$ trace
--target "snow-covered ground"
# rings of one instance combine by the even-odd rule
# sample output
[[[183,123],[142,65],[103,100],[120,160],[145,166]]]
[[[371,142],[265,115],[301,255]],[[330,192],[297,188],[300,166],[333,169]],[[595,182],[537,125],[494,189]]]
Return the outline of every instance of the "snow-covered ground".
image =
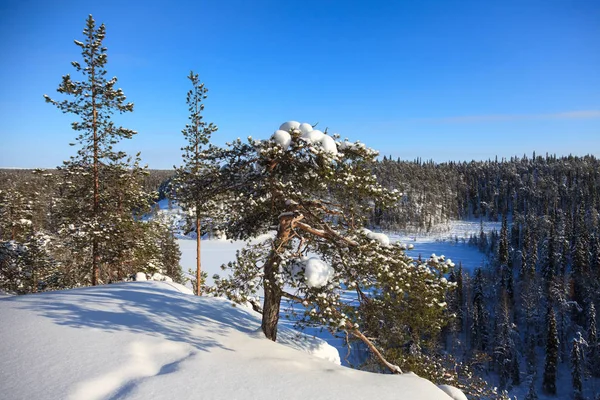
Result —
[[[413,236],[398,234],[390,234],[390,240],[413,245],[415,249],[408,251],[409,255],[416,258],[421,254],[423,258],[427,258],[433,253],[451,258],[456,265],[461,261],[465,271],[471,271],[484,264],[485,256],[475,248],[467,244],[468,238],[471,233],[478,233],[480,229],[480,223],[476,221],[471,222],[457,221],[448,226],[443,234]],[[214,273],[222,276],[226,273],[219,267],[235,259],[236,252],[245,246],[245,242],[241,241],[215,240],[203,240],[201,244],[201,252],[202,270],[208,274],[207,284],[212,286]],[[325,340],[339,351],[343,365],[347,366],[360,363],[364,358],[364,351],[358,348],[353,348],[349,355],[343,336],[334,336],[326,330],[318,328],[307,328],[303,331],[309,335],[313,335]],[[181,264],[184,272],[190,270],[195,271],[196,265],[196,241],[188,239],[177,239],[182,253]],[[282,307],[280,325],[293,329],[295,321],[291,311],[302,312],[298,307],[289,304]],[[484,224],[484,230],[500,229],[498,224]],[[258,241],[263,240],[266,236],[254,240]]]
[[[8,400],[27,399],[62,399],[85,400],[116,399],[332,399],[449,399],[447,395],[430,382],[411,374],[397,376],[368,373],[343,367],[322,358],[331,358],[331,348],[319,339],[299,338],[297,333],[282,327],[278,344],[265,339],[260,330],[260,315],[243,307],[234,307],[224,299],[192,296],[184,286],[166,282],[131,282],[63,291],[0,298],[0,398]]]

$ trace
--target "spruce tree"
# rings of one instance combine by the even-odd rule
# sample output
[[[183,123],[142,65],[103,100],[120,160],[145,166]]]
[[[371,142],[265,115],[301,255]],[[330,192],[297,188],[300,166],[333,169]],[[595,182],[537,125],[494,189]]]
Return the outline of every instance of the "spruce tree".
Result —
[[[583,398],[582,391],[583,363],[581,351],[580,347],[581,345],[577,338],[574,338],[572,343],[571,358],[571,372],[574,395],[574,400],[580,400]],[[581,336],[578,331],[579,337]]]
[[[196,270],[196,294],[200,296],[202,287],[201,254],[202,218],[206,216],[206,210],[210,208],[214,199],[208,188],[214,175],[214,171],[210,171],[209,165],[206,161],[206,146],[209,142],[211,135],[217,130],[217,126],[212,123],[206,123],[203,118],[204,104],[208,90],[199,80],[199,76],[191,71],[188,77],[192,85],[192,89],[188,91],[186,100],[188,107],[190,121],[182,131],[188,144],[182,148],[184,164],[176,170],[176,176],[174,182],[176,190],[176,196],[181,206],[191,214],[196,234],[196,257],[197,261]]]
[[[538,400],[538,397],[535,385],[535,376],[532,375],[530,378],[529,387],[525,400]]]
[[[471,334],[471,346],[473,350],[482,351],[486,351],[488,342],[488,313],[485,305],[483,273],[480,267],[475,272],[475,276],[473,282],[473,298]]]
[[[547,316],[546,354],[542,387],[545,393],[552,395],[556,395],[556,385],[558,361],[559,342],[555,315],[552,307],[548,307]]]
[[[132,233],[125,231],[132,220],[134,210],[142,211],[146,201],[141,190],[139,161],[136,157],[134,165],[124,152],[115,150],[113,146],[123,139],[132,138],[137,132],[115,125],[111,118],[114,113],[133,112],[133,103],[128,102],[121,88],[115,88],[117,77],[107,78],[107,49],[103,44],[107,32],[103,23],[98,28],[91,14],[86,21],[83,41],[75,40],[75,44],[81,49],[83,63],[72,61],[72,65],[82,77],[82,81],[72,80],[70,73],[64,76],[57,90],[60,94],[70,96],[71,99],[55,100],[46,95],[45,99],[63,112],[75,115],[79,120],[72,123],[72,128],[78,132],[76,139],[80,146],[76,155],[72,157],[59,168],[62,172],[61,204],[62,224],[61,232],[67,236],[71,246],[70,260],[80,259],[80,267],[91,266],[89,281],[96,286],[103,279],[112,280],[114,263],[125,249],[116,249]],[[115,194],[115,187],[123,189]],[[119,263],[127,261],[120,258]],[[101,272],[103,266],[107,269]]]
[[[587,337],[588,351],[587,356],[588,368],[592,375],[592,376],[596,377],[600,376],[600,346],[598,342],[596,320],[596,312],[595,308],[594,303],[590,303],[588,310],[588,319],[587,317],[588,325]]]

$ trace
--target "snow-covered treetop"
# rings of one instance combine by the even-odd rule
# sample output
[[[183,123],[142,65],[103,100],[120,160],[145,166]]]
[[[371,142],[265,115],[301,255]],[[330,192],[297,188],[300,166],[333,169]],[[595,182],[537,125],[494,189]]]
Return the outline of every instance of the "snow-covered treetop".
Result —
[[[340,152],[358,149],[363,150],[367,155],[369,152],[373,159],[378,155],[378,152],[372,149],[368,149],[363,143],[358,142],[340,141],[336,141],[339,137],[338,133],[330,136],[328,134],[316,129],[309,123],[300,123],[296,121],[289,121],[282,124],[279,128],[272,136],[271,140],[277,144],[285,151],[289,149],[293,140],[302,141],[309,145],[319,148],[324,152],[336,156]]]

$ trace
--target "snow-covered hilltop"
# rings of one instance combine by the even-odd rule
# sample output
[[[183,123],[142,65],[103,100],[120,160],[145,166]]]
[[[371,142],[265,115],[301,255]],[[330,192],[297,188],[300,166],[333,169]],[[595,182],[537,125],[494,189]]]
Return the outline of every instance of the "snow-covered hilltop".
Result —
[[[251,310],[234,306],[224,299],[191,296],[181,285],[165,282],[133,282],[47,293],[0,298],[0,398],[5,399],[66,399],[89,400],[112,399],[314,399],[445,399],[449,398],[443,391],[428,381],[411,374],[397,376],[368,373],[339,366],[333,362],[316,357],[333,358],[330,346],[318,339],[302,337],[295,332],[282,328],[278,344],[267,340],[260,332],[260,316]]]

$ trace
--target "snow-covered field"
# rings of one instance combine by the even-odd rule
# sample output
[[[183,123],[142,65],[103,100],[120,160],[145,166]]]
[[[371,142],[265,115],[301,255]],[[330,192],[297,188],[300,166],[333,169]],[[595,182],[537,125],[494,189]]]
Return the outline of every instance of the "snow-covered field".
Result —
[[[260,316],[253,311],[242,307],[234,307],[224,299],[192,296],[184,286],[166,282],[132,282],[21,296],[0,297],[0,398],[8,400],[27,399],[62,399],[85,400],[116,399],[337,399],[449,399],[447,395],[430,382],[411,374],[396,376],[367,373],[343,367],[325,359],[335,354],[328,345],[317,339],[298,339],[298,334],[283,327],[277,344],[265,339],[260,331]]]
[[[425,260],[432,254],[443,255],[451,259],[457,265],[461,262],[464,270],[470,272],[484,264],[485,256],[475,247],[467,245],[469,235],[473,233],[479,233],[480,226],[478,221],[455,221],[448,225],[448,229],[443,233],[439,233],[428,235],[410,235],[395,233],[389,235],[391,242],[399,241],[408,245],[414,245],[413,249],[406,252],[412,257],[417,258],[420,254]],[[201,258],[203,271],[208,273],[207,285],[213,284],[212,275],[223,273],[219,266],[235,259],[236,251],[244,247],[245,242],[216,239],[217,240],[203,240],[201,244]],[[186,273],[189,269],[196,270],[196,240],[183,238],[177,240],[182,253],[181,262],[182,269]],[[484,229],[488,232],[494,229],[499,230],[499,223],[484,223]]]

